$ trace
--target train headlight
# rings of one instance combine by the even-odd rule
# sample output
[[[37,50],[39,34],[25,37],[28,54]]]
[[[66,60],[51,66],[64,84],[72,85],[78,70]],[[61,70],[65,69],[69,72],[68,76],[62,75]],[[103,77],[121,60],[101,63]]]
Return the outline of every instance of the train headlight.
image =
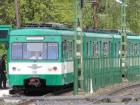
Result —
[[[53,70],[56,71],[57,69],[56,65],[55,67],[54,65]]]
[[[12,70],[15,71],[16,71],[16,67],[12,67]]]

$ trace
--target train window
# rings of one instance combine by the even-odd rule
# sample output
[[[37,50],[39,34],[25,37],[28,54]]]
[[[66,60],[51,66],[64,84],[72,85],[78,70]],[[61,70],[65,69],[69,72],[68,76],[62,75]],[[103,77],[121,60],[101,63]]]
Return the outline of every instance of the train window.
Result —
[[[62,42],[62,58],[65,59],[67,58],[67,44],[66,40]]]
[[[133,43],[131,43],[131,50],[130,48],[131,52],[131,56],[133,56]]]
[[[140,57],[140,43],[138,43],[138,54]]]
[[[43,55],[43,51],[44,53],[45,51],[43,47],[44,44],[42,43],[23,43],[23,59],[44,59]]]
[[[94,47],[95,43],[93,41],[92,48],[92,53],[93,55],[92,56],[94,57]]]
[[[115,46],[114,51],[114,55],[116,58],[117,52],[117,44],[115,42],[114,48]]]
[[[8,34],[8,30],[0,30],[0,38],[7,38]]]
[[[72,48],[73,50],[73,46],[72,42],[69,42],[68,45],[68,59],[71,60],[72,60],[73,56],[73,52]]]
[[[67,50],[67,44],[66,39],[63,43],[62,41],[63,51],[65,51]]]
[[[49,59],[53,60],[58,59],[58,43],[48,43],[48,59]]]
[[[94,57],[98,57],[99,55],[99,43],[97,41],[93,46],[94,54],[93,55]]]
[[[12,59],[14,60],[18,60],[22,59],[27,60],[48,60],[46,59],[53,60],[57,60],[58,58],[59,51],[58,48],[58,43],[15,43],[13,44],[12,45]]]
[[[130,51],[131,53],[131,46],[130,48],[131,44],[132,43],[128,42],[127,50],[128,49],[127,55],[130,56],[131,55]]]
[[[133,44],[133,53],[134,57],[136,55],[138,55],[138,44]]]
[[[109,43],[107,42],[103,42],[103,54],[104,56],[108,56],[109,52]]]
[[[22,58],[22,43],[13,43],[12,46],[12,59],[15,60],[21,60]]]
[[[120,40],[117,45],[118,54],[116,55],[120,56],[121,55],[121,51],[120,42]]]
[[[63,59],[68,60],[72,60],[73,58],[73,42],[65,41],[63,43]]]
[[[87,42],[87,57],[90,57],[90,42]]]

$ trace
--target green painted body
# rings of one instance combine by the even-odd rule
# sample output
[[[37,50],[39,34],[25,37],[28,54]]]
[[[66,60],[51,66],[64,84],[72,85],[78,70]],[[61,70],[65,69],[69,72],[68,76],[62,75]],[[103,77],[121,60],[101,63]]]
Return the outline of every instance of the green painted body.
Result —
[[[58,60],[52,60],[38,61],[41,62],[45,63],[49,62],[53,63],[61,62],[65,62],[69,61],[67,57],[68,56],[63,56],[62,58],[62,40],[68,39],[67,38],[67,37],[63,37],[63,35],[65,36],[67,34],[69,36],[69,40],[74,39],[72,38],[73,32],[69,31],[59,31],[48,29],[18,29],[20,30],[15,30],[11,31],[10,36],[10,41],[9,39],[10,47],[9,53],[11,56],[11,44],[15,42],[24,42],[22,43],[29,42],[57,42],[59,45],[59,55]],[[73,81],[73,72],[71,73],[69,73],[57,75],[51,75],[45,74],[47,75],[36,75],[36,77],[39,77],[41,79],[45,79],[46,81],[46,85],[49,86],[60,86],[72,83]],[[33,77],[33,75],[10,75],[10,74],[8,75],[9,81],[9,85],[12,86],[23,86],[24,84],[24,79],[27,79]],[[42,41],[35,40],[31,41],[27,41],[27,36],[43,36],[44,38],[44,40]],[[9,63],[12,62],[20,62],[22,63],[26,61],[31,63],[33,61],[25,60],[12,60],[10,55]],[[64,55],[68,55],[66,51]]]
[[[49,86],[60,86],[66,84],[72,83],[73,81],[73,73],[66,73],[68,74],[58,75],[39,75],[35,77],[39,77],[41,79],[45,79],[46,81],[46,85]],[[21,86],[23,86],[24,82],[24,79],[27,79],[32,77],[32,75],[9,75],[9,84],[12,86],[16,85]]]
[[[84,69],[84,73],[83,78],[84,76],[84,90],[88,92],[92,89],[94,90],[121,82],[122,80],[122,72],[120,66],[120,57],[119,53],[120,47],[120,41],[121,37],[118,33],[114,34],[110,33],[84,33],[83,36],[83,51]],[[32,28],[26,29],[27,28],[23,29],[15,30],[11,31],[9,39],[10,46],[9,47],[9,55],[11,55],[11,44],[14,42],[39,42],[41,41],[27,41],[26,38],[28,36],[44,36],[45,38],[46,39],[41,42],[55,42],[54,41],[59,43],[59,59],[55,61],[50,60],[42,61],[40,62],[60,62],[75,61],[74,56],[74,47],[75,43],[74,39],[75,33],[74,31],[59,30],[47,29]],[[136,45],[134,44],[139,44],[140,37],[138,36],[128,36],[128,41],[127,66],[128,70],[127,71],[127,76],[128,80],[138,80],[140,76],[139,77],[140,72],[139,68],[140,68],[140,58],[140,44],[138,47],[138,54],[133,54],[134,50],[132,46]],[[40,78],[46,79],[46,85],[50,86],[54,86],[54,85],[58,86],[67,84],[75,82],[74,81],[74,73],[69,73],[71,74],[51,75],[39,75]],[[24,85],[23,83],[24,79],[32,77],[34,75],[24,75],[20,74],[22,75],[9,75],[9,82],[10,86]],[[108,42],[109,49],[106,56],[105,54],[104,45],[105,42]],[[64,50],[66,46],[70,44],[71,43],[72,43],[71,47],[72,49],[72,53],[70,53],[70,48],[66,50]],[[9,63],[12,62],[21,62],[21,63],[25,61],[20,60],[16,61],[12,60],[10,56],[9,58]],[[94,50],[93,45],[98,43],[98,48]],[[93,56],[97,49],[98,49],[98,56]],[[78,64],[74,62],[74,68],[79,66]],[[26,60],[26,62],[32,62],[27,60]],[[89,52],[88,50],[89,47]]]

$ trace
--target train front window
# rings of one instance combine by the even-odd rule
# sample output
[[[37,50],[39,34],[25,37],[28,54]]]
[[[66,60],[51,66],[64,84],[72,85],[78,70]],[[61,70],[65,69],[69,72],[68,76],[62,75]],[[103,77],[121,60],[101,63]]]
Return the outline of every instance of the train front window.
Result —
[[[12,59],[15,60],[21,60],[22,58],[22,49],[23,51],[22,47],[22,43],[16,43],[12,44]]]
[[[58,53],[59,55],[58,50],[59,52],[58,47],[58,43],[19,43],[21,44],[17,43],[13,43],[12,46],[12,59],[15,60],[23,60],[21,59],[28,60],[57,60],[58,58]]]
[[[23,43],[23,59],[32,59],[36,60],[39,59],[45,59],[44,55],[43,54],[47,55],[46,54],[45,51],[46,51],[44,47],[43,49],[44,45],[43,43]]]
[[[58,44],[56,43],[49,43],[47,45],[47,49],[48,53],[47,56],[48,54],[48,59],[58,59]]]

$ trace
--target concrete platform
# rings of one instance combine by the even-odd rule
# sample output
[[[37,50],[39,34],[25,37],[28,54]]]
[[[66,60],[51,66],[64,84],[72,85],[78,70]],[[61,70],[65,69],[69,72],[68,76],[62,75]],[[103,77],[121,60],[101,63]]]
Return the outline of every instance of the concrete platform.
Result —
[[[9,92],[10,89],[0,89],[0,97],[9,96],[10,95]]]

